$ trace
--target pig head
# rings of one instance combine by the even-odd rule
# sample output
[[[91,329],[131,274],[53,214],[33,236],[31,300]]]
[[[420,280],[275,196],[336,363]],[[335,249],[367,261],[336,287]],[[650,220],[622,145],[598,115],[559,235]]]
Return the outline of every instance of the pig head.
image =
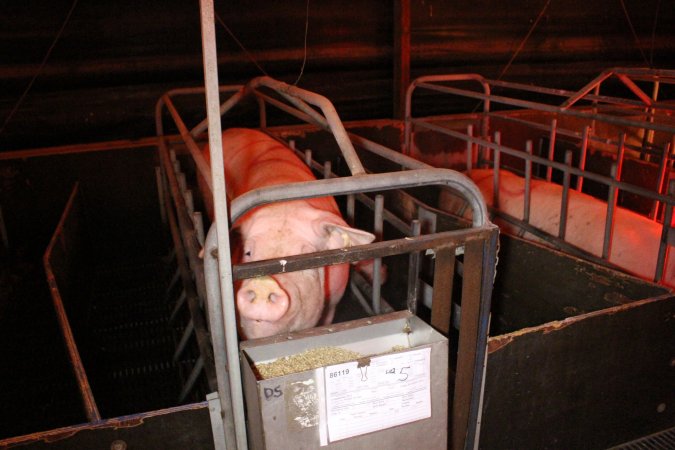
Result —
[[[233,263],[273,259],[283,260],[284,257],[369,243],[375,239],[371,233],[349,227],[343,219],[333,197],[323,197],[314,199],[296,200],[269,204],[257,207],[246,213],[233,224],[231,234]],[[328,324],[332,321],[336,306],[344,293],[349,275],[349,264],[334,265],[243,280],[235,285],[239,330],[241,337],[247,339],[263,337],[313,327],[320,323]],[[289,148],[263,133],[248,129],[231,129],[223,132],[223,155],[228,197],[235,198],[253,189],[315,179],[310,170]],[[203,190],[207,211],[212,219],[211,194]],[[203,155],[209,161],[208,146]]]
[[[661,235],[661,224],[624,208],[616,207],[612,241],[608,261],[633,274],[648,280],[653,280],[655,274],[657,258]],[[586,194],[570,189],[569,196],[565,241],[597,256],[601,256],[603,244],[607,209],[607,203]],[[552,235],[557,236],[559,231],[562,186],[541,180],[531,180],[530,215],[529,221],[531,225]],[[506,170],[500,170],[499,203],[496,209],[518,219],[523,219],[524,203],[524,178]],[[469,175],[480,189],[488,205],[493,206],[493,169],[473,169]],[[671,287],[675,286],[675,258],[667,258],[663,283]],[[441,207],[449,211],[457,210],[457,199],[444,193],[441,200]],[[517,234],[519,229],[505,221],[494,219],[503,231]],[[526,232],[524,237],[531,240],[540,240]]]

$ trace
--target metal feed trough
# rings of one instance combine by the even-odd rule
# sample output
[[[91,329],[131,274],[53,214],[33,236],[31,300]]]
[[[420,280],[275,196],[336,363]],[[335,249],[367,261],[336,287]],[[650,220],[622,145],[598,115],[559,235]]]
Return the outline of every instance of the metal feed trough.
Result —
[[[192,211],[192,199],[183,170],[210,180],[197,143],[206,123],[201,123],[189,130],[178,113],[174,100],[183,95],[202,94],[203,90],[176,90],[165,95],[158,105],[158,135],[163,136],[162,108],[166,107],[172,117],[189,153],[173,152],[165,142],[160,145],[163,167],[172,201],[167,210],[178,255],[185,260],[183,281],[190,285],[186,303],[200,315],[208,318],[208,331],[203,319],[193,320],[194,329],[203,352],[204,367],[215,388],[214,374],[223,411],[225,432],[220,436],[228,447],[246,445],[246,427],[243,410],[236,330],[233,307],[232,280],[373,258],[378,259],[410,253],[403,307],[415,313],[421,254],[434,255],[434,305],[432,322],[449,329],[454,267],[463,267],[463,275],[460,279],[462,311],[455,376],[451,426],[454,448],[471,447],[476,440],[492,282],[496,260],[497,230],[487,219],[487,211],[478,190],[466,177],[448,169],[421,168],[377,174],[366,174],[346,132],[329,102],[320,96],[262,76],[246,85],[221,88],[221,92],[235,92],[219,109],[224,115],[244,98],[255,98],[260,106],[261,128],[268,126],[265,105],[272,105],[313,125],[318,129],[330,130],[341,151],[341,158],[352,175],[332,179],[329,166],[323,171],[330,177],[316,181],[266,188],[250,192],[232,201],[229,219],[232,223],[248,210],[261,204],[292,199],[326,196],[346,196],[348,222],[363,220],[354,215],[356,199],[375,210],[372,220],[375,234],[382,236],[382,224],[392,224],[401,237],[346,249],[283,258],[283,264],[278,260],[259,261],[235,266],[224,273],[217,260],[229,256],[229,251],[216,251],[216,222],[205,236],[200,227],[200,216]],[[472,228],[437,233],[420,234],[420,224],[403,222],[381,210],[381,197],[371,201],[363,193],[424,187],[439,186],[452,188],[466,198],[475,213]],[[386,311],[389,307],[380,301],[380,280],[376,277],[368,292],[373,297],[367,310]],[[378,433],[378,443],[397,438],[385,429]],[[213,353],[203,344],[208,333],[213,341]],[[396,153],[372,142],[372,150]],[[415,161],[400,155],[400,160],[411,166],[417,165]],[[344,448],[354,445],[347,440],[334,445]],[[204,264],[198,255],[203,241],[204,248]],[[309,440],[307,445],[312,448],[317,442]],[[225,200],[215,196],[216,205]],[[190,272],[195,274],[194,285],[189,276]],[[221,301],[221,289],[228,295]],[[319,107],[321,114],[309,105]],[[211,417],[216,421],[219,413]]]

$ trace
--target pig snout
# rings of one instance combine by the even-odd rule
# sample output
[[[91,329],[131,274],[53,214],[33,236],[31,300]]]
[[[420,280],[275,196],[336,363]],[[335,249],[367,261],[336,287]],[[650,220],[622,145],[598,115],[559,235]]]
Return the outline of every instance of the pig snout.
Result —
[[[249,320],[271,322],[278,321],[285,315],[289,308],[289,299],[288,295],[280,286],[274,278],[266,276],[256,278],[248,279],[244,281],[237,292],[237,304],[241,317]]]

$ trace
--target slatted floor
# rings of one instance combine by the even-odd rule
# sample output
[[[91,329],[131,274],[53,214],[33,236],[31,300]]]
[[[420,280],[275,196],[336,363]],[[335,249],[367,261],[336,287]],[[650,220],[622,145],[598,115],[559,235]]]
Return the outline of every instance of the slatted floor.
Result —
[[[675,427],[647,436],[612,448],[609,450],[671,450],[675,449]]]
[[[165,296],[165,270],[161,263],[154,262],[130,266],[121,266],[96,270],[91,280],[90,302],[91,306],[87,328],[88,337],[83,356],[94,394],[102,416],[109,417],[152,410],[175,405],[181,388],[177,366],[172,361],[175,342],[168,320],[170,312]]]

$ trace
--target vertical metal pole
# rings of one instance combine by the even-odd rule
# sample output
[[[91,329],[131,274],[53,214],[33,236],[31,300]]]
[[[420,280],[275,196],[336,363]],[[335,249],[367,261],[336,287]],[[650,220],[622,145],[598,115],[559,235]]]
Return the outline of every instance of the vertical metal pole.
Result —
[[[662,227],[662,231],[658,253],[657,262],[654,279],[655,283],[662,281],[664,274],[665,263],[670,243],[671,224],[673,213],[673,204],[667,203],[664,210],[664,219]],[[671,180],[668,187],[668,194],[671,198],[675,196],[675,180]]]
[[[585,169],[586,162],[588,150],[588,145],[590,137],[591,131],[590,126],[585,126],[583,129],[582,140],[580,154],[579,165],[579,169],[583,172]],[[577,177],[576,190],[580,192],[582,191],[583,181],[583,176]]]
[[[615,213],[617,192],[618,189],[613,182],[609,187],[609,191],[607,205],[607,210],[602,253],[602,258],[608,260],[610,255]],[[610,169],[610,176],[614,181],[618,180],[617,172],[617,163],[613,163]]]
[[[525,161],[525,169],[524,192],[523,219],[524,223],[529,223],[530,215],[531,193],[532,164],[532,160],[528,157]],[[526,143],[526,152],[528,156],[532,156],[533,150],[533,144],[531,140],[527,140]]]
[[[410,38],[411,16],[411,0],[395,0],[394,3],[394,68],[393,79],[394,83],[393,90],[393,118],[403,120],[405,116],[406,89],[410,83]]]
[[[382,261],[381,258],[373,258],[373,265],[372,296],[372,308],[375,314],[381,314],[381,282],[380,273]],[[374,232],[377,241],[381,241],[383,236],[383,222],[384,200],[383,195],[379,194],[375,196],[374,217]]]
[[[420,252],[413,252],[409,254],[408,282],[407,287],[407,304],[408,310],[416,315],[417,307],[420,262]],[[411,236],[416,237],[421,235],[421,222],[415,218],[411,224]]]
[[[554,160],[555,144],[557,132],[557,119],[552,119],[551,123],[551,127],[549,139],[548,158],[549,162]],[[552,167],[547,165],[546,174],[546,180],[551,183],[552,175]]]
[[[500,154],[501,134],[497,131],[494,136],[496,146],[494,152],[493,177],[493,207],[498,210],[499,207],[499,181],[500,159]]]
[[[561,206],[558,237],[563,240],[565,239],[568,209],[569,203],[570,179],[570,172],[566,168],[563,175],[563,187],[561,199]],[[565,154],[565,162],[566,166],[571,167],[572,163],[572,152],[568,149]]]
[[[202,44],[209,140],[214,202],[215,222],[217,236],[219,277],[221,298],[223,302],[223,318],[225,329],[225,342],[213,342],[214,346],[226,345],[229,378],[237,449],[247,449],[247,441],[240,367],[238,351],[238,344],[230,252],[228,221],[222,148],[216,43],[213,0],[200,0],[200,14],[202,33]],[[227,374],[218,375],[220,400],[228,397],[221,390],[227,389],[219,383]],[[216,366],[217,372],[223,372],[226,368]]]
[[[160,166],[155,167],[156,183],[158,191],[158,195],[160,214],[161,219],[163,224],[167,224],[167,219],[165,207],[164,193],[163,182],[164,184],[161,168]],[[1,213],[0,216],[1,219]]]
[[[470,174],[473,167],[473,144],[472,140],[473,136],[473,125],[469,124],[467,127],[467,138],[466,159],[467,157],[466,166],[466,174]]]
[[[656,193],[661,193],[663,192],[667,174],[669,154],[670,152],[670,143],[666,143],[664,147],[661,155],[661,159],[659,165],[659,173],[656,185]],[[654,200],[652,206],[649,216],[653,220],[657,220],[660,202],[658,200]]]

